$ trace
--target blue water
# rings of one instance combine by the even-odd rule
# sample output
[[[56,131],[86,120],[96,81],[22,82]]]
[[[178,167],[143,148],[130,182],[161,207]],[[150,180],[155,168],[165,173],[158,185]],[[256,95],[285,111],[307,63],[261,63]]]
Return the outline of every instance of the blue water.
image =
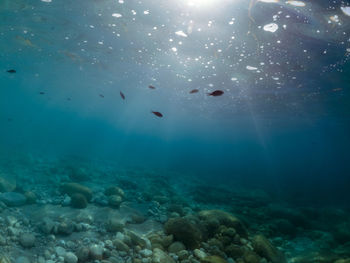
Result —
[[[350,17],[340,10],[348,4],[340,1],[308,4],[311,9],[284,4],[256,2],[250,11],[253,21],[248,18],[249,6],[245,1],[230,2],[225,0],[214,9],[209,3],[190,6],[183,1],[173,2],[148,1],[119,3],[115,1],[74,1],[70,2],[12,1],[2,0],[0,7],[1,22],[0,63],[1,73],[0,119],[1,125],[0,138],[1,154],[4,159],[21,152],[50,157],[76,156],[112,161],[122,166],[138,166],[190,173],[194,176],[260,187],[277,194],[327,201],[343,202],[349,198],[347,191],[350,184],[349,147],[349,53],[349,31]],[[280,25],[275,33],[263,31],[262,26],[273,21]],[[206,93],[216,89],[225,90],[224,96],[210,97]],[[330,15],[338,15],[340,22],[328,22]],[[159,119],[150,111],[159,111],[165,116]],[[120,90],[127,96],[123,101],[119,95]],[[186,33],[186,37],[174,33],[181,30]],[[188,94],[194,88],[199,89],[199,93]],[[16,69],[16,74],[6,73],[10,69]],[[155,90],[149,89],[148,85],[156,86]],[[257,67],[249,71],[246,66]],[[121,14],[120,19],[111,14]]]

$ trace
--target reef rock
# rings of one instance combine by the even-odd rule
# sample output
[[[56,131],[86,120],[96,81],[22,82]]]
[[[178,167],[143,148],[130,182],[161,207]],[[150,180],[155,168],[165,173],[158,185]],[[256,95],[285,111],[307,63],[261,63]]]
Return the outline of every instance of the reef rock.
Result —
[[[216,232],[218,227],[223,225],[227,227],[231,227],[235,229],[240,236],[244,237],[248,237],[248,234],[246,229],[242,222],[236,217],[224,211],[220,210],[203,210],[198,213],[199,218],[204,221],[205,226],[206,225],[207,229],[211,235]]]
[[[253,238],[253,242],[252,242],[254,250],[257,254],[265,258],[273,263],[284,263],[287,261],[286,260],[282,252],[281,252],[270,243],[270,241],[263,236],[262,235],[258,235]]]
[[[8,206],[11,207],[21,206],[25,204],[27,200],[25,196],[22,194],[14,192],[8,192],[0,194],[0,200]]]
[[[77,183],[65,183],[61,185],[60,188],[61,193],[66,194],[67,194],[71,197],[75,194],[83,194],[89,203],[92,197],[92,193],[91,189],[87,187]]]
[[[182,242],[187,248],[192,249],[198,248],[200,244],[202,237],[202,235],[200,229],[194,224],[189,220],[185,218],[174,218],[167,221],[164,227],[166,233],[170,235],[173,235],[175,240]]]

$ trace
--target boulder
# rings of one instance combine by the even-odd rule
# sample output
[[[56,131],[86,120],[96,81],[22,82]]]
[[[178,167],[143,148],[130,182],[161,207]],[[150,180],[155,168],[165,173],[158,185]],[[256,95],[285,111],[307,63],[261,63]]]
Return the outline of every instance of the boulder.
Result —
[[[234,228],[241,237],[248,237],[248,234],[246,229],[242,222],[236,217],[232,215],[231,214],[221,210],[203,210],[198,213],[199,218],[204,221],[205,225],[207,226],[208,230],[210,233],[208,234],[214,234],[217,230],[218,227],[223,225],[229,228]]]
[[[87,201],[90,202],[92,197],[92,190],[89,188],[80,184],[76,183],[65,183],[60,186],[60,190],[62,194],[66,194],[70,196],[71,197],[75,194],[80,194],[84,195]]]
[[[196,225],[186,218],[173,218],[169,220],[165,224],[164,228],[166,233],[170,235],[173,235],[175,240],[182,242],[187,248],[192,249],[198,248],[200,244],[202,237],[201,231],[200,230]]]
[[[88,203],[86,198],[83,194],[77,193],[76,193],[71,196],[71,200],[70,203],[72,207],[80,209],[86,208]]]
[[[287,262],[282,252],[281,252],[271,244],[271,243],[268,239],[261,235],[258,235],[253,238],[253,240],[252,244],[255,252],[262,257],[264,257],[269,261],[272,263],[283,263]]]
[[[35,236],[32,234],[28,233],[24,233],[20,235],[19,240],[20,244],[25,248],[30,248],[34,246],[35,244]]]
[[[182,250],[185,250],[186,249],[183,243],[177,241],[177,242],[172,243],[168,248],[168,251],[171,253],[176,253]]]
[[[7,192],[5,193],[0,194],[0,201],[1,201],[7,205],[7,206],[12,207],[22,206],[22,205],[26,204],[27,198],[22,194],[14,192]]]

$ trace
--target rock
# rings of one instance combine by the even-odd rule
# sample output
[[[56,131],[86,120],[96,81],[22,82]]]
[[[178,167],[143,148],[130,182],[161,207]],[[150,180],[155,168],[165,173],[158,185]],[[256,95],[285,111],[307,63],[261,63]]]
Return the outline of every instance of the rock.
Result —
[[[16,181],[14,180],[10,180],[3,178],[5,177],[0,177],[0,192],[11,192],[15,190],[16,188]]]
[[[1,254],[0,255],[0,263],[12,263],[10,259],[7,255]]]
[[[20,256],[16,258],[15,263],[30,263],[30,261],[27,257],[23,256]]]
[[[84,195],[87,201],[90,202],[90,201],[92,197],[92,193],[91,189],[87,187],[77,183],[65,183],[60,186],[60,190],[62,194],[68,194],[71,198],[73,194],[80,194]]]
[[[144,257],[148,257],[152,256],[153,253],[152,250],[148,249],[142,249],[144,250],[140,250],[139,253]]]
[[[46,234],[50,234],[52,231],[55,225],[54,221],[53,221],[49,218],[48,217],[44,217],[41,223],[39,223],[39,228],[42,232]]]
[[[92,259],[97,260],[102,260],[103,256],[103,247],[99,245],[94,244],[89,247],[89,254]]]
[[[57,256],[62,257],[64,257],[65,253],[66,255],[66,250],[62,247],[58,246],[56,247],[55,248],[55,254],[56,252]]]
[[[147,239],[146,241],[146,239],[141,237],[134,232],[133,231],[129,231],[128,230],[127,235],[131,240],[131,242],[135,245],[139,245],[141,247],[145,247],[151,242]]]
[[[88,260],[89,256],[89,252],[90,252],[89,248],[85,247],[81,247],[76,251],[76,255],[78,258],[79,262],[84,262]]]
[[[228,256],[233,258],[234,259],[242,257],[244,255],[244,251],[243,248],[237,245],[233,244],[230,245],[226,247],[225,247],[224,251]]]
[[[73,232],[74,228],[74,226],[73,222],[69,220],[66,220],[62,222],[58,225],[57,232],[60,234],[65,235],[69,235]]]
[[[258,235],[253,238],[253,240],[252,244],[255,252],[262,257],[264,257],[269,261],[273,263],[282,263],[286,262],[286,260],[283,254],[276,248],[271,244],[269,240],[267,240],[264,236],[260,235]]]
[[[168,247],[168,251],[171,253],[176,253],[182,250],[185,250],[186,248],[184,244],[180,242],[179,243],[178,241],[173,243]]]
[[[153,250],[152,263],[175,263],[174,259],[172,258],[159,248],[156,248]]]
[[[173,235],[175,240],[180,241],[184,244],[187,248],[192,249],[199,247],[202,237],[201,232],[198,227],[189,220],[185,218],[173,218],[169,220],[165,224],[164,228],[166,233],[169,234]]]
[[[7,206],[12,207],[22,206],[22,205],[26,204],[27,198],[22,194],[14,192],[7,192],[5,193],[0,194],[0,201],[1,201],[7,205]]]
[[[119,208],[120,204],[122,203],[122,199],[121,196],[117,195],[110,195],[108,199],[108,204],[113,207]]]
[[[70,203],[72,207],[81,209],[86,208],[88,203],[86,198],[83,194],[77,193],[76,193],[71,196],[71,201]]]
[[[244,262],[247,263],[259,263],[261,259],[260,258],[258,255],[251,251],[247,251],[244,255]]]
[[[186,250],[182,250],[178,252],[177,255],[179,259],[179,260],[183,260],[188,258],[189,256],[189,252]]]
[[[107,188],[104,193],[106,196],[117,195],[121,196],[123,198],[125,194],[124,195],[124,191],[121,188],[114,186]]]
[[[37,199],[36,195],[34,195],[36,194],[30,191],[26,191],[24,194],[24,195],[26,198],[27,205],[28,204],[35,204]]]
[[[130,247],[121,240],[117,239],[116,238],[113,242],[114,247],[115,245],[116,250],[128,252],[130,248],[128,248]]]
[[[20,244],[25,248],[30,248],[34,246],[35,244],[35,236],[32,234],[28,233],[24,233],[20,235],[19,240]]]
[[[234,228],[240,236],[247,238],[248,234],[246,229],[242,222],[236,217],[224,211],[220,210],[203,210],[198,213],[199,218],[201,219],[205,222],[208,229],[211,234],[213,234],[213,232],[217,231],[217,227],[224,225],[225,226],[229,228],[230,227]]]
[[[67,252],[64,256],[65,263],[76,263],[78,262],[78,258],[75,254],[71,252]]]
[[[228,262],[224,259],[218,256],[214,256],[216,255],[212,256],[208,256],[201,260],[200,262],[203,263],[226,263]]]
[[[194,252],[195,257],[199,259],[200,260],[204,259],[207,255],[206,254],[205,252],[199,249],[196,249],[192,252]]]
[[[106,226],[107,231],[112,232],[122,232],[124,228],[124,224],[119,220],[115,218],[111,218],[107,221]]]

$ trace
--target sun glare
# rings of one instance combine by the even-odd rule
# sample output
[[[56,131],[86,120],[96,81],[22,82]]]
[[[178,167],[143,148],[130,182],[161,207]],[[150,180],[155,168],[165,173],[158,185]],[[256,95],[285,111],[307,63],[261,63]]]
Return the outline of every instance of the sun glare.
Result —
[[[212,7],[216,2],[217,4],[218,0],[185,0],[185,2],[186,2],[188,6],[195,7],[200,7],[198,8],[207,7]]]

